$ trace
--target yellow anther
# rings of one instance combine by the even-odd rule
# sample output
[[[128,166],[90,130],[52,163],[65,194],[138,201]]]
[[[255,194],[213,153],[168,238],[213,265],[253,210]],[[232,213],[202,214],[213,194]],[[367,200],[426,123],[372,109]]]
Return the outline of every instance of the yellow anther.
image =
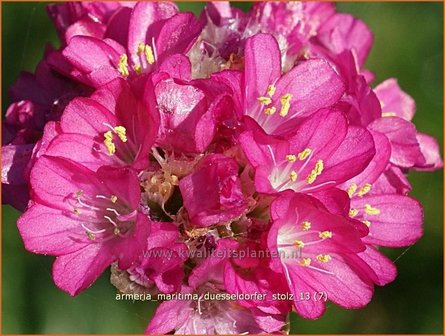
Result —
[[[142,69],[141,65],[137,64],[133,66],[133,68],[136,73],[136,74],[140,75],[142,73]]]
[[[74,208],[73,212],[74,210],[74,214],[79,215],[80,215],[81,211],[79,208]]]
[[[264,105],[268,105],[271,104],[272,101],[271,98],[262,96],[260,97],[257,98],[257,99],[260,103]]]
[[[323,239],[332,238],[332,232],[330,231],[321,231],[323,232],[319,232],[319,237]]]
[[[152,46],[146,45],[145,48],[145,55],[146,59],[149,64],[153,64],[155,61],[153,51],[151,47]]]
[[[385,108],[384,107],[386,104],[381,100],[379,100],[379,101],[381,108]]]
[[[379,215],[381,211],[380,210],[380,209],[373,207],[369,204],[365,204],[365,210],[364,210],[366,214],[371,215]]]
[[[117,126],[113,128],[115,132],[118,136],[122,142],[126,142],[127,141],[126,132],[126,128],[122,126]]]
[[[305,221],[302,223],[302,227],[303,231],[308,231],[311,227],[311,222],[307,221]]]
[[[96,237],[95,234],[88,231],[86,231],[86,236],[87,234],[88,239],[93,240],[95,240]]]
[[[307,183],[310,184],[311,184],[316,181],[317,175],[315,170],[311,170],[313,171],[308,175],[307,179]]]
[[[314,169],[317,175],[320,175],[322,172],[324,168],[324,165],[323,160],[318,160],[316,163],[316,164]]]
[[[143,51],[144,53],[145,48],[145,44],[142,42],[141,42],[138,44],[137,53],[139,56],[142,55]]]
[[[366,183],[360,190],[357,195],[361,197],[368,193],[371,189],[372,185],[368,183]]]
[[[293,170],[289,175],[290,178],[292,182],[295,182],[296,181],[298,176],[296,172],[296,171]]]
[[[304,258],[299,260],[299,264],[302,266],[306,266],[306,267],[311,265],[311,259],[309,258]]]
[[[317,255],[316,258],[319,262],[324,263],[326,263],[332,260],[331,256],[327,254],[326,255],[320,254],[321,255]]]
[[[311,154],[312,150],[308,148],[304,149],[302,152],[301,151],[298,155],[299,160],[304,160]]]
[[[118,199],[116,195],[112,195],[110,198],[110,199],[112,203],[116,203],[117,199]]]
[[[111,131],[108,131],[104,133],[104,139],[105,137],[104,143],[108,151],[109,155],[113,155],[115,153],[116,149],[115,145],[113,142],[113,135]]]
[[[270,96],[268,97],[272,97],[275,93],[276,91],[276,87],[272,84],[270,85],[269,85],[267,89],[267,94]]]
[[[120,57],[118,67],[118,69],[121,75],[125,77],[129,76],[128,62],[128,58],[126,54],[122,54]]]
[[[264,113],[268,115],[272,115],[276,112],[276,108],[274,107],[269,107],[271,108],[266,108],[264,111]]]
[[[382,115],[382,117],[394,117],[398,115],[394,112],[383,112]]]
[[[307,179],[307,183],[310,184],[314,183],[318,175],[319,176],[321,174],[324,168],[323,160],[318,160],[314,168],[308,176]]]
[[[354,195],[357,190],[358,187],[356,183],[352,183],[348,189],[347,192],[350,198]]]
[[[353,217],[358,216],[356,215],[360,212],[356,209],[351,208],[349,211],[349,216],[353,218]]]
[[[370,227],[371,226],[371,222],[367,220],[362,220],[362,224],[363,223],[368,227]]]
[[[114,235],[119,235],[120,233],[119,227],[118,229],[116,226],[116,229],[115,227],[113,231]]]
[[[79,199],[83,196],[83,190],[79,190],[77,191],[73,194],[74,198]]]
[[[290,155],[286,155],[286,160],[289,162],[295,162],[296,160],[296,156],[292,154],[288,154]]]
[[[280,101],[282,106],[280,112],[280,116],[283,117],[287,116],[288,113],[290,108],[290,101],[292,98],[292,94],[288,93],[286,94],[280,98]]]
[[[299,248],[303,248],[305,245],[303,241],[298,240],[297,239],[294,243],[295,246]]]

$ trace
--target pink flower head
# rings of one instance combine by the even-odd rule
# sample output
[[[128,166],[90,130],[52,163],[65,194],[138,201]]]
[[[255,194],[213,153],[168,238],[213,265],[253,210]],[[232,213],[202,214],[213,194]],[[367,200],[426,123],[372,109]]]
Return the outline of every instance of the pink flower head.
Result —
[[[342,81],[332,68],[324,60],[318,59],[308,60],[297,65],[282,77],[279,47],[275,38],[267,34],[258,34],[246,40],[245,53],[245,65],[244,82],[241,89],[244,94],[243,101],[243,110],[245,114],[253,119],[263,128],[266,133],[280,135],[288,133],[294,129],[300,118],[312,116],[318,109],[334,105],[344,92],[344,87]]]
[[[256,171],[255,176],[255,184],[258,191],[269,193],[279,192],[288,189],[301,192],[309,192],[334,186],[347,180],[351,177],[361,172],[371,160],[375,152],[372,137],[365,129],[347,125],[346,119],[340,111],[322,110],[301,124],[296,130],[296,134],[287,140],[280,139],[250,131],[241,134],[240,142],[245,154]]]
[[[140,2],[128,14],[110,22],[108,30],[103,39],[87,36],[74,36],[62,52],[62,56],[52,59],[52,66],[61,72],[89,86],[98,87],[118,77],[129,79],[137,78],[140,74],[149,72],[159,67],[166,58],[174,54],[187,52],[200,32],[202,25],[191,13],[184,13],[176,14],[176,7],[168,3]]]
[[[155,140],[158,124],[158,113],[155,107],[154,98],[150,81],[139,91],[125,81],[119,78],[98,89],[91,98],[77,98],[70,103],[65,110],[60,122],[61,133],[53,139],[46,151],[47,155],[67,157],[91,169],[96,170],[103,165],[116,166],[132,166],[137,169],[149,167],[148,155]]]
[[[255,308],[249,309],[238,305],[227,299],[228,293],[224,291],[224,286],[221,281],[223,266],[229,261],[229,254],[237,245],[235,241],[228,239],[218,240],[218,246],[207,260],[195,268],[189,278],[189,286],[185,286],[181,289],[181,293],[191,295],[188,300],[172,300],[161,303],[146,330],[146,334],[164,334],[172,332],[176,334],[207,334],[278,333],[285,324],[283,315],[267,315]],[[218,301],[216,294],[220,297]]]
[[[187,246],[183,243],[179,243],[179,232],[176,226],[170,223],[152,222],[150,235],[147,241],[147,245],[144,251],[134,263],[128,271],[132,280],[148,288],[155,283],[160,292],[169,293],[179,291],[181,287],[184,271],[181,267],[184,262],[187,258]]]
[[[96,173],[70,160],[55,157],[41,156],[31,171],[32,205],[18,220],[18,227],[27,250],[37,253],[58,256],[53,266],[53,278],[57,286],[71,295],[75,295],[90,286],[111,263],[117,260],[120,268],[127,269],[144,248],[150,229],[150,223],[147,217],[138,211],[140,193],[137,175],[130,169],[115,170],[107,167],[100,168]]]
[[[238,167],[235,161],[232,159],[220,154],[212,154],[203,159],[193,173],[185,177],[180,181],[179,186],[183,197],[184,205],[189,215],[191,223],[198,226],[208,226],[228,222],[240,216],[246,210],[247,205],[241,189],[241,185],[238,176]]]
[[[271,207],[272,226],[268,238],[269,249],[277,252],[279,257],[274,267],[283,274],[290,290],[294,295],[294,306],[298,313],[307,318],[317,318],[325,311],[324,303],[326,299],[346,308],[356,308],[364,306],[370,301],[373,291],[373,282],[377,282],[377,277],[374,271],[359,255],[367,249],[361,238],[367,234],[366,226],[353,223],[341,216],[331,214],[316,199],[304,195],[287,192],[274,201]],[[326,296],[324,300],[311,298],[306,300],[300,300],[300,293],[321,293]]]
[[[57,30],[61,41],[65,44],[72,36],[79,35],[87,35],[102,38],[105,32],[108,23],[111,17],[119,15],[121,9],[126,6],[130,7],[134,6],[135,2],[70,2],[66,3],[51,4],[47,6],[47,11]]]

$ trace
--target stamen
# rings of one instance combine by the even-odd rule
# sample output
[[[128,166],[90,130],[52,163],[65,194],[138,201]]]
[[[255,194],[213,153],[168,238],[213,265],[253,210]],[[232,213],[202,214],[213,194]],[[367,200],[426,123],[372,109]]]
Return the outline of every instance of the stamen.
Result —
[[[115,132],[118,136],[122,142],[127,142],[126,132],[126,128],[122,126],[118,126],[114,127],[114,129]]]
[[[145,44],[142,42],[141,41],[138,45],[137,52],[138,56],[142,55],[143,51],[144,53],[145,48]]]
[[[81,211],[79,208],[74,208],[73,212],[75,213],[73,214],[80,215]]]
[[[269,85],[267,89],[267,94],[270,96],[268,97],[272,97],[275,93],[276,91],[276,87],[272,84],[270,85]]]
[[[348,188],[347,192],[350,198],[354,195],[358,187],[356,183],[352,183],[350,187]]]
[[[122,54],[120,57],[118,67],[118,69],[121,75],[125,77],[129,76],[128,63],[128,58],[126,54]]]
[[[307,179],[307,183],[310,184],[314,183],[316,179],[322,172],[324,168],[323,160],[318,160],[314,168],[308,176]]]
[[[289,176],[292,182],[295,182],[296,181],[298,176],[297,175],[296,171],[293,170],[293,172],[292,170]]]
[[[257,100],[263,105],[267,105],[271,104],[272,101],[271,98],[262,96],[260,97],[258,97]]]
[[[142,68],[140,64],[135,64],[133,67],[133,68],[137,75],[140,75],[142,72]]]
[[[365,213],[369,215],[379,215],[381,211],[380,210],[380,209],[373,207],[369,204],[365,204]]]
[[[299,248],[303,248],[305,246],[304,242],[300,240],[296,240],[294,243],[295,246]]]
[[[332,238],[332,234],[333,235],[331,231],[321,231],[323,232],[319,232],[319,237],[323,239]]]
[[[116,203],[117,199],[118,199],[116,195],[112,195],[110,198],[110,199],[112,203]]]
[[[288,154],[290,155],[286,155],[286,160],[289,162],[295,162],[296,160],[296,156],[292,154]]]
[[[95,234],[88,231],[84,232],[86,233],[88,239],[93,240],[95,240],[96,236],[95,238]]]
[[[311,259],[309,258],[304,258],[299,260],[299,264],[302,266],[305,266],[306,267],[311,265]]]
[[[312,150],[308,148],[304,149],[302,152],[301,151],[298,155],[299,160],[304,160],[311,154]]]
[[[311,222],[307,221],[305,221],[302,223],[302,227],[303,231],[308,231],[311,227]]]
[[[265,114],[268,115],[272,115],[276,112],[276,108],[274,107],[269,107],[271,108],[266,108],[264,111]]]
[[[319,262],[323,263],[327,263],[328,262],[332,260],[330,259],[332,259],[330,255],[326,254],[327,255],[319,254],[321,255],[317,255],[316,258]]]
[[[382,115],[382,117],[394,117],[398,115],[394,112],[383,112]]]
[[[372,185],[368,183],[366,183],[360,190],[358,193],[358,196],[361,197],[368,193],[371,189]]]
[[[349,216],[352,218],[356,216],[358,216],[356,215],[360,212],[356,209],[351,208],[349,211]]]
[[[113,142],[113,135],[111,131],[108,131],[104,133],[104,143],[110,156],[114,154],[116,150],[115,144]]]
[[[155,61],[153,51],[150,45],[145,45],[145,55],[146,59],[149,64],[153,64]]]
[[[286,94],[280,98],[280,101],[282,105],[280,112],[280,116],[283,117],[284,117],[288,114],[290,107],[290,101],[292,98],[292,94],[288,93]]]
[[[362,220],[362,224],[363,223],[368,227],[370,227],[371,226],[371,222],[367,220]]]

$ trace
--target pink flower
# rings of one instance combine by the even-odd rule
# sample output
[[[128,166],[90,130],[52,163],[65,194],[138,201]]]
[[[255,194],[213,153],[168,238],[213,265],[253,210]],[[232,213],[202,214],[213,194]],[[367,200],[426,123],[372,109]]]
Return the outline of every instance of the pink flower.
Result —
[[[102,38],[106,30],[108,21],[113,17],[125,13],[124,6],[133,7],[135,2],[69,2],[67,3],[51,4],[47,6],[47,11],[57,30],[61,41],[65,44],[72,36],[79,35],[87,35]]]
[[[70,160],[55,157],[41,156],[31,171],[32,204],[18,221],[18,227],[26,248],[33,253],[48,254],[57,256],[53,269],[53,278],[57,286],[71,295],[75,295],[90,286],[111,263],[117,260],[121,269],[127,269],[144,248],[150,229],[150,220],[137,210],[140,196],[139,183],[136,174],[130,169],[114,170],[104,166],[96,173]],[[48,185],[48,180],[53,182]]]
[[[180,181],[179,185],[183,198],[184,206],[187,210],[191,223],[197,226],[208,226],[228,222],[240,216],[248,208],[242,192],[240,182],[238,176],[238,166],[234,160],[219,154],[213,154],[205,157],[200,163],[193,173],[185,177]]]
[[[332,214],[327,211],[321,203],[314,198],[308,196],[286,192],[273,202],[271,208],[272,226],[269,233],[268,240],[269,248],[278,253],[279,257],[273,269],[283,274],[290,290],[294,295],[294,306],[297,312],[307,318],[317,318],[323,314],[325,308],[324,304],[325,300],[313,298],[316,293],[322,293],[329,300],[345,308],[357,308],[362,307],[370,301],[373,293],[373,282],[379,283],[379,278],[374,269],[383,264],[378,255],[366,256],[370,258],[374,257],[373,262],[367,263],[367,259],[362,258],[361,253],[365,253],[366,247],[361,238],[367,235],[366,226],[351,222],[342,216]],[[300,293],[309,293],[310,299],[300,299]]]
[[[63,50],[61,56],[52,58],[51,65],[61,73],[89,86],[97,87],[119,77],[132,79],[137,77],[142,73],[146,73],[152,71],[171,55],[178,53],[186,53],[193,43],[202,28],[202,24],[190,13],[176,14],[176,7],[168,3],[158,2],[160,3],[140,2],[130,12],[111,21],[103,39],[89,36],[74,36]]]
[[[119,167],[124,166],[131,166],[137,169],[147,168],[149,164],[148,155],[155,140],[159,119],[149,78],[140,90],[121,79],[116,79],[98,90],[89,98],[76,98],[66,108],[60,122],[61,132],[51,142],[46,150],[46,154],[53,156],[67,157],[91,169],[95,170],[104,165]]]
[[[280,51],[275,38],[266,34],[258,34],[246,40],[245,53],[245,71],[241,89],[242,97],[242,113],[253,119],[269,134],[283,135],[292,131],[303,117],[309,117],[315,113],[321,108],[335,104],[344,92],[344,87],[342,81],[334,71],[324,60],[314,59],[303,62],[299,64],[282,76],[281,71]]]
[[[237,305],[222,296],[227,294],[221,281],[223,267],[228,261],[228,253],[236,247],[236,242],[229,239],[220,239],[218,243],[218,247],[207,260],[194,269],[189,279],[189,286],[183,286],[180,293],[192,296],[187,300],[169,300],[160,304],[146,330],[146,334],[164,334],[172,332],[176,334],[234,334],[251,333],[255,334],[264,333],[281,333],[280,330],[285,324],[283,316],[273,315],[267,315],[256,309],[248,309]],[[216,295],[220,295],[220,300],[216,299]]]
[[[365,129],[347,125],[347,121],[341,112],[331,110],[323,110],[317,112],[313,117],[306,120],[295,130],[296,134],[285,140],[250,131],[243,133],[240,137],[240,142],[245,154],[255,169],[255,182],[256,188],[259,192],[274,193],[289,189],[299,192],[310,192],[336,186],[362,171],[369,163],[375,152],[372,137]]]
[[[176,226],[170,223],[152,222],[150,235],[147,240],[147,245],[144,251],[128,270],[131,279],[137,283],[149,288],[155,283],[160,291],[164,293],[172,293],[180,290],[185,271],[181,267],[187,258],[187,246],[183,243],[178,243],[179,237],[179,232]]]

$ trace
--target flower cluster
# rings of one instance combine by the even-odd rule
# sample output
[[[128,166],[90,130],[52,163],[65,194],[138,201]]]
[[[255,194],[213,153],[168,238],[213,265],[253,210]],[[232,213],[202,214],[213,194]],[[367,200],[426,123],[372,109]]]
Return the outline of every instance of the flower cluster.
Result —
[[[34,74],[23,73],[10,90],[11,100],[3,125],[2,170],[3,200],[24,212],[17,223],[27,251],[56,256],[52,272],[55,285],[73,296],[89,287],[110,265],[112,270],[111,282],[123,293],[190,294],[187,298],[161,302],[147,329],[148,333],[206,334],[283,333],[288,329],[287,315],[293,310],[305,318],[316,319],[324,313],[326,300],[348,309],[363,307],[371,300],[375,285],[382,286],[394,280],[397,271],[393,263],[379,251],[379,247],[399,247],[413,244],[422,236],[422,208],[408,193],[412,189],[405,175],[410,170],[433,171],[442,167],[438,143],[431,136],[418,132],[411,121],[415,111],[414,101],[391,78],[372,88],[373,73],[362,68],[372,45],[372,34],[364,23],[348,14],[337,13],[332,3],[303,2],[255,3],[249,12],[243,12],[223,2],[209,2],[199,17],[179,11],[174,4],[163,2],[114,3],[106,2],[51,4],[47,8],[60,36],[61,48],[48,47]]]

